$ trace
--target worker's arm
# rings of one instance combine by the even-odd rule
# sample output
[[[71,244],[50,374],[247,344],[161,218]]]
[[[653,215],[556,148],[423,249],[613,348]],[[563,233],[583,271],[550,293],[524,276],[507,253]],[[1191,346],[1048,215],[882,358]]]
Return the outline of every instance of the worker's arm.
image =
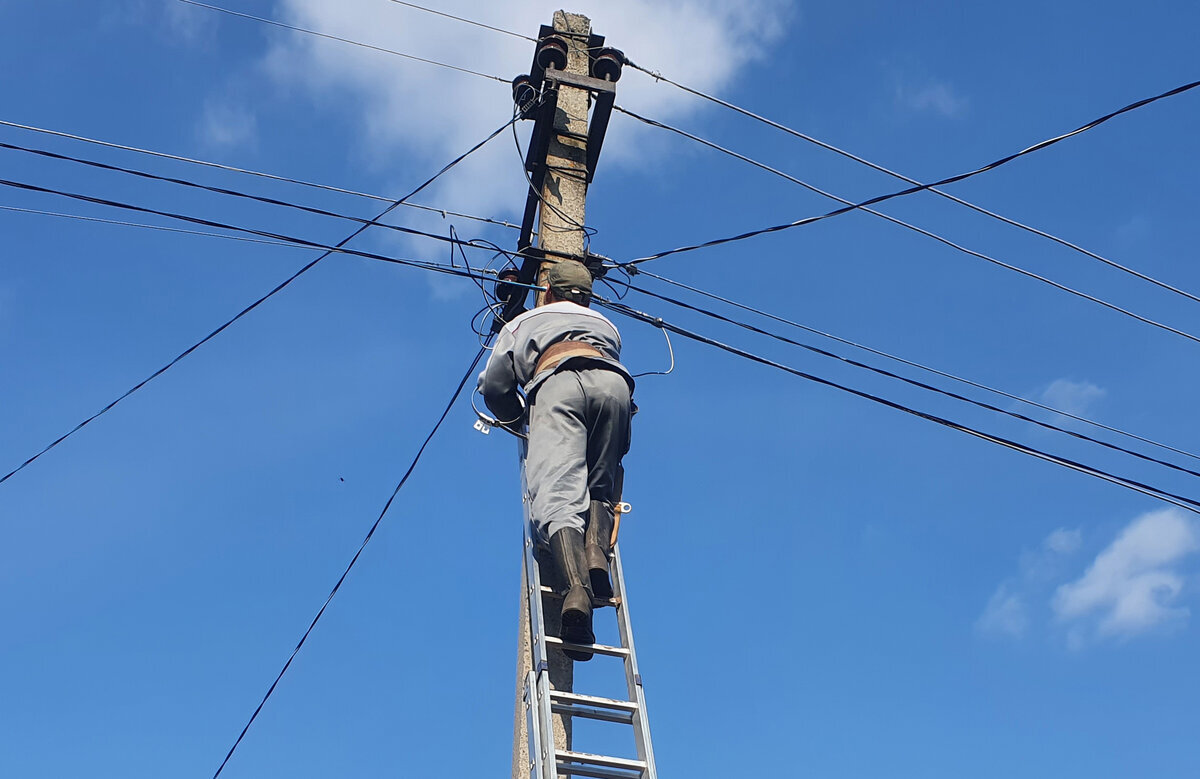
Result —
[[[496,417],[497,422],[517,427],[523,418],[525,409],[523,401],[518,391],[519,384],[515,369],[513,354],[513,335],[505,329],[499,336],[484,371],[480,376],[478,386],[487,406]]]

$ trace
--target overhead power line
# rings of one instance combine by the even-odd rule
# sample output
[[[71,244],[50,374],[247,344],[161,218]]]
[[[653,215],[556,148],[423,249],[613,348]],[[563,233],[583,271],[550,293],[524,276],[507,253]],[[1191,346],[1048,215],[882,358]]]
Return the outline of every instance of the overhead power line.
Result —
[[[430,8],[422,6],[402,0],[391,0],[391,2],[404,6],[485,29],[501,33],[510,36],[532,42],[537,43],[539,39],[509,30],[497,27],[462,17],[457,16]]]
[[[253,230],[131,205],[57,191],[32,185],[0,180],[0,184],[14,186],[23,189],[61,195],[89,202],[164,216],[206,226],[246,233],[269,239],[301,244],[311,248],[324,249],[323,253],[302,267],[262,296],[146,378],[28,458],[18,466],[0,478],[2,484],[92,422],[112,409],[165,372],[313,268],[329,255],[344,249],[345,245],[411,197],[423,190],[507,128],[510,120],[485,138],[444,166],[412,191],[380,212],[375,221],[360,226],[335,246],[325,246],[313,242],[282,235]],[[371,259],[391,260],[381,255]],[[356,251],[344,250],[348,253],[360,254]]]
[[[1080,422],[1168,451],[1200,461],[1200,455],[1115,427],[984,384],[865,345],[733,300],[699,288],[640,269],[637,275],[643,275],[733,307],[837,342],[947,379]],[[645,291],[630,285],[631,289],[641,292]]]
[[[618,302],[595,298],[599,304],[613,311],[695,341],[824,386],[830,387],[916,417],[1091,476],[1166,502],[1194,513],[1200,514],[1200,501],[1160,489],[1153,486],[995,435],[977,429],[936,415],[921,411],[870,393],[819,377],[681,327]]]
[[[672,132],[801,186],[817,194],[847,205],[848,209],[838,209],[841,214],[855,209],[863,211],[930,238],[963,253],[983,260],[1073,295],[1098,304],[1123,315],[1199,343],[1200,337],[1157,321],[1108,301],[994,257],[961,245],[941,235],[866,206],[859,204],[829,192],[754,159],[683,130],[615,106],[616,110],[646,124]],[[1200,298],[1150,277],[1145,276],[1160,286],[1198,302]]]
[[[105,141],[71,133],[8,121],[0,119],[0,126],[4,126],[87,143],[91,144],[230,172],[342,194],[388,203],[394,202],[394,198],[248,169],[117,143]],[[404,202],[403,207],[438,213],[445,218],[449,216],[487,223],[512,229],[519,229],[519,225],[514,225],[505,221],[458,212],[425,204]]]
[[[1176,88],[1156,96],[1139,101],[1061,135],[1045,140],[996,160],[972,171],[952,176],[927,184],[922,184],[879,196],[821,215],[809,217],[792,222],[758,229],[737,235],[673,249],[622,263],[624,265],[639,264],[671,255],[747,239],[768,233],[781,231],[827,219],[855,210],[914,193],[964,180],[1000,167],[1022,157],[1041,150],[1095,127],[1118,115],[1200,86],[1200,80]]]
[[[662,301],[776,340],[903,383],[990,411],[1060,433],[1181,472],[1200,478],[1200,472],[1075,431],[1040,420],[941,388],[816,346],[798,341],[674,298],[630,285],[630,289]]]
[[[989,217],[1034,234],[1170,291],[1195,299],[1192,295],[1060,237],[1010,218],[937,188],[941,184],[923,185],[917,180],[843,149],[726,101],[679,83],[634,63],[626,57],[624,63],[642,72],[691,94],[712,102],[810,143],[898,179],[917,186],[930,192]],[[1085,131],[1125,113],[1200,86],[1199,80],[1132,103],[1054,139],[1042,143],[1048,145]]]
[[[487,349],[481,348],[453,392],[449,401],[391,494],[377,518],[370,528],[361,544],[279,672],[236,739],[213,776],[217,779],[220,775],[304,645],[378,529],[397,496],[412,474],[427,447],[444,422],[467,382],[474,376],[474,371]]]
[[[410,60],[440,67],[467,74],[500,82],[508,85],[510,80],[499,76],[480,72],[446,63],[429,59],[331,34],[305,28],[278,21],[192,0],[178,0],[180,2],[218,12],[290,30],[344,43],[371,50],[396,56]]]
[[[450,239],[443,235],[400,225],[384,223],[344,213],[251,193],[148,172],[139,169],[115,165],[72,155],[67,155],[47,150],[7,143],[0,141],[0,149],[7,149],[137,177],[254,201],[327,217],[342,219],[365,225],[373,225],[392,231],[448,242]],[[494,135],[486,139],[484,143],[491,139]]]

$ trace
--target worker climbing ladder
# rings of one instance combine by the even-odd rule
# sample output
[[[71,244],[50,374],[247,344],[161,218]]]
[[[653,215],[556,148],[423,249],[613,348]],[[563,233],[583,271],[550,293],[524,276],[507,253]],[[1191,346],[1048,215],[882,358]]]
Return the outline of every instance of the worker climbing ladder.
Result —
[[[657,779],[641,676],[639,672],[618,543],[612,547],[611,574],[614,594],[611,599],[594,599],[595,607],[614,606],[620,645],[575,645],[546,634],[545,601],[562,597],[557,589],[544,583],[558,578],[551,564],[543,577],[545,559],[541,560],[530,520],[527,514],[524,523],[524,566],[529,614],[531,665],[525,681],[523,696],[527,728],[530,779],[557,779],[570,776],[593,777],[600,779]],[[549,659],[550,648],[589,651],[599,658],[623,662],[627,696],[623,700],[555,690],[551,685]],[[637,755],[636,759],[609,756],[555,748],[553,718],[555,714],[569,718],[580,718],[632,726]]]

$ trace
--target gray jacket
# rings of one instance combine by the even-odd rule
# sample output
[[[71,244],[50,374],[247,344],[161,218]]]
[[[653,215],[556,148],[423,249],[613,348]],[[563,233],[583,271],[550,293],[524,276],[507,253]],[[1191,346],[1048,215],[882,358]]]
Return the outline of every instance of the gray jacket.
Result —
[[[477,386],[488,407],[502,423],[520,420],[524,409],[517,392],[520,386],[531,403],[539,385],[551,374],[582,361],[600,364],[622,375],[632,390],[634,382],[628,371],[620,362],[621,339],[616,327],[602,314],[569,301],[562,301],[535,308],[520,315],[502,329]],[[602,353],[602,358],[575,358],[566,360],[555,367],[534,375],[534,371],[543,352],[551,345],[567,340],[587,343]]]

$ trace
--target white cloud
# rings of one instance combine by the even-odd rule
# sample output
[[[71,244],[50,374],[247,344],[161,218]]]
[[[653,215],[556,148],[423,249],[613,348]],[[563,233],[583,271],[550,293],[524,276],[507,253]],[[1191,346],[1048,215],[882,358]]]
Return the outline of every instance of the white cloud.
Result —
[[[1024,599],[1020,594],[1013,592],[1011,583],[1007,582],[1001,584],[993,595],[976,623],[976,629],[985,634],[1006,635],[1016,638],[1022,637],[1028,629],[1029,619]]]
[[[257,122],[255,116],[247,109],[221,100],[209,99],[205,104],[199,128],[200,137],[209,147],[228,148],[253,144],[257,137]]]
[[[958,118],[964,115],[968,106],[967,99],[956,94],[948,83],[934,82],[914,89],[903,85],[897,85],[895,97],[900,105],[914,112],[931,112],[947,118]]]
[[[1162,625],[1178,622],[1188,617],[1189,609],[1176,604],[1185,586],[1185,575],[1180,566],[1185,559],[1200,549],[1200,529],[1195,521],[1177,509],[1169,508],[1143,514],[1129,524],[1109,547],[1102,551],[1078,580],[1059,586],[1052,601],[1052,607],[1059,620],[1071,627],[1072,644],[1078,646],[1089,631],[1099,637],[1129,637]]]
[[[169,30],[174,34],[189,43],[207,42],[211,39],[217,28],[213,12],[173,0],[168,0],[163,7],[165,22]]]
[[[993,594],[975,624],[976,631],[984,635],[1021,638],[1029,631],[1032,621],[1030,602],[1045,594],[1051,582],[1061,571],[1064,559],[1078,550],[1083,536],[1079,529],[1058,528],[1049,534],[1035,549],[1023,549],[1018,558],[1018,569],[1016,574],[1002,581]]]
[[[1076,415],[1084,415],[1093,404],[1101,399],[1107,394],[1105,390],[1098,386],[1086,381],[1077,382],[1066,379],[1056,379],[1041,392],[1041,401],[1045,404],[1057,409]]]
[[[329,110],[344,110],[359,120],[366,145],[360,157],[402,184],[394,188],[400,192],[485,136],[512,115],[509,85],[461,74],[336,42],[296,33],[275,35],[264,61],[267,73],[283,88],[313,94]],[[791,16],[785,0],[703,0],[664,2],[648,0],[611,0],[590,9],[593,29],[638,63],[699,89],[714,92],[729,84],[748,62],[765,56]],[[289,23],[510,79],[529,70],[534,44],[378,0],[281,0],[277,15]],[[516,216],[523,205],[524,183],[511,135],[495,141],[434,187],[427,199],[449,207],[490,215]],[[482,5],[464,0],[445,0],[438,9],[534,36],[561,5],[560,1],[518,0],[500,5]],[[706,103],[627,68],[618,86],[618,103],[667,121],[697,110]],[[634,127],[615,115],[606,142],[602,167],[638,159],[643,150],[633,139]],[[400,153],[423,155],[429,165],[418,170],[400,168],[394,158]],[[520,136],[529,135],[526,122]]]
[[[1078,550],[1082,540],[1082,534],[1080,529],[1070,530],[1061,528],[1052,532],[1043,542],[1043,546],[1050,551],[1060,554],[1069,554]]]

